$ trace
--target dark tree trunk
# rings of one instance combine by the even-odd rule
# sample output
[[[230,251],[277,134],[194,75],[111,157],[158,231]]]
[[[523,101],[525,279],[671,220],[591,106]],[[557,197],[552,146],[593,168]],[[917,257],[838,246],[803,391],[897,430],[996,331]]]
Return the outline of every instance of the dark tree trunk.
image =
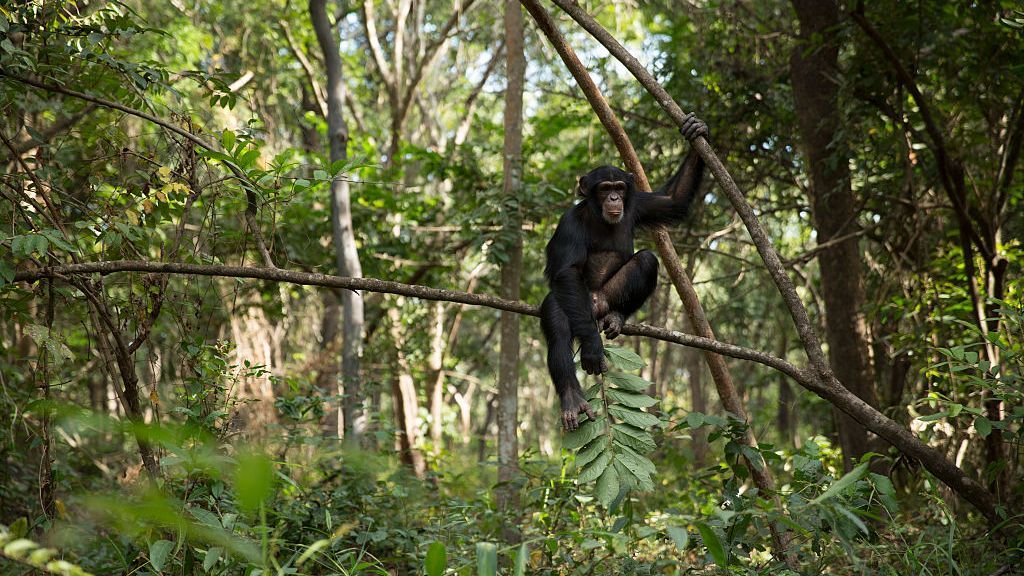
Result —
[[[873,406],[877,405],[868,351],[866,325],[863,314],[864,289],[856,229],[857,205],[851,187],[847,153],[840,134],[837,74],[839,9],[834,0],[792,0],[800,23],[799,41],[789,60],[797,120],[810,178],[810,197],[813,218],[819,244],[832,243],[821,251],[818,257],[825,310],[826,337],[829,347],[830,362],[837,377],[850,391]],[[846,470],[868,450],[867,430],[848,414],[834,410]]]

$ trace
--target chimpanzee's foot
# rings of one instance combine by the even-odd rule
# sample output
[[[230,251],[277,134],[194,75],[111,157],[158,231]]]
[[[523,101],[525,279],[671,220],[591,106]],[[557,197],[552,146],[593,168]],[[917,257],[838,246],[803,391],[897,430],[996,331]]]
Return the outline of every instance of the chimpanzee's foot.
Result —
[[[680,133],[688,140],[692,140],[698,137],[707,137],[709,133],[709,130],[706,124],[692,113],[688,113],[685,118],[683,124],[680,128]]]
[[[624,316],[618,312],[610,311],[601,321],[601,329],[604,333],[606,338],[610,339],[615,339],[621,332],[624,322]]]
[[[596,420],[596,415],[586,400],[578,384],[574,386],[570,386],[561,398],[561,405],[562,419],[564,427],[567,431],[572,431],[578,428],[579,424],[578,417],[579,413],[586,413],[591,420]]]

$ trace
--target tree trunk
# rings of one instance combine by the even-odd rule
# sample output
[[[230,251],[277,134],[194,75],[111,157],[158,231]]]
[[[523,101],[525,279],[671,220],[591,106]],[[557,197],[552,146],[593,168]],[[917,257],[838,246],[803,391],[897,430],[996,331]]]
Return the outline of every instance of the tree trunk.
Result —
[[[836,242],[821,250],[818,256],[825,312],[826,338],[829,345],[830,362],[837,377],[851,392],[873,406],[877,405],[867,343],[866,324],[863,313],[864,289],[857,237],[852,234],[857,228],[857,204],[851,187],[847,150],[841,141],[837,73],[839,10],[834,0],[793,0],[800,25],[800,41],[792,52],[790,63],[795,109],[810,178],[809,191],[813,218],[819,244]],[[850,416],[834,408],[845,469],[849,471],[868,449],[867,430]]]
[[[518,0],[505,0],[506,67],[507,81],[504,116],[504,167],[503,192],[506,207],[503,237],[508,238],[508,258],[501,269],[501,296],[507,299],[519,300],[522,257],[521,215],[517,203],[522,190],[522,112],[525,65],[523,50],[523,19]],[[519,315],[503,311],[500,322],[501,341],[499,359],[498,398],[498,479],[500,487],[497,495],[498,509],[507,522],[502,531],[503,540],[510,544],[518,543],[522,538],[517,524],[520,514],[519,489],[515,481],[519,475],[517,431],[518,427],[518,381],[520,348],[519,335]]]
[[[417,447],[419,443],[419,410],[417,393],[412,375],[412,371],[403,351],[405,347],[405,338],[402,332],[401,315],[396,303],[388,309],[388,315],[391,325],[391,333],[395,348],[395,358],[392,382],[393,400],[396,428],[398,432],[398,447],[401,460],[408,466],[418,478],[425,478],[426,467],[423,455]]]
[[[444,307],[442,302],[436,302],[432,307],[431,350],[429,361],[429,369],[427,381],[431,383],[429,402],[430,422],[430,434],[433,445],[433,453],[440,453],[442,445],[442,426],[443,386],[444,382],[443,373],[443,366],[445,345],[444,330]]]
[[[316,387],[325,390],[329,390],[338,388],[339,366],[335,359],[340,349],[339,337],[339,320],[341,315],[340,296],[336,290],[326,290],[321,293],[324,305],[323,316],[321,320],[321,345],[314,368],[317,374],[315,382]],[[344,431],[343,424],[339,419],[342,413],[339,408],[335,413],[326,415],[321,424],[322,433],[326,437],[341,437]]]
[[[342,409],[339,414],[339,430],[344,430],[345,437],[358,445],[366,429],[367,419],[361,385],[361,359],[363,346],[364,311],[362,297],[351,291],[342,291],[343,320],[342,377],[339,386],[339,394],[343,393]],[[323,52],[327,76],[328,135],[330,151],[329,157],[332,165],[347,158],[348,129],[343,114],[345,90],[342,63],[326,10],[326,0],[309,0],[309,11],[318,42]],[[348,181],[336,175],[331,184],[332,230],[339,276],[361,277],[362,273],[354,236]]]

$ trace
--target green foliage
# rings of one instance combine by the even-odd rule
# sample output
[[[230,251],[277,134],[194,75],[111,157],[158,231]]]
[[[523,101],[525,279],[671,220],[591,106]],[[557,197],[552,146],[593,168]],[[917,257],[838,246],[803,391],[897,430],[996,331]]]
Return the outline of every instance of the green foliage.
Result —
[[[59,554],[58,550],[41,546],[32,540],[25,538],[27,522],[22,518],[9,527],[0,524],[0,555],[15,561],[21,564],[35,568],[43,572],[65,576],[92,576],[92,574],[75,564],[62,559],[52,559]]]
[[[652,385],[638,376],[623,372],[611,371],[587,392],[588,399],[599,415],[596,420],[585,419],[579,428],[565,435],[562,448],[576,451],[575,466],[578,471],[577,482],[582,485],[596,482],[595,495],[604,507],[611,509],[626,496],[631,489],[651,490],[655,487],[651,477],[657,471],[647,455],[657,447],[651,431],[661,426],[661,419],[643,410],[658,402],[642,393]],[[624,348],[605,347],[606,356],[612,367],[622,370],[637,370],[645,364],[638,355]]]

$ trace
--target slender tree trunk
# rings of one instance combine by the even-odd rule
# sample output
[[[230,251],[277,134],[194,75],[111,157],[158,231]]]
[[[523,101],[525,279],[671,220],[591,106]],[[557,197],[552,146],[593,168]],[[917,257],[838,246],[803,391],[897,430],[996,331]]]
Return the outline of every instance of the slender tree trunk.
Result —
[[[795,46],[790,60],[791,78],[797,119],[809,172],[812,213],[819,243],[827,243],[845,235],[849,237],[822,250],[818,255],[825,312],[826,336],[831,364],[837,377],[850,391],[873,406],[877,406],[864,313],[864,291],[862,269],[857,237],[850,234],[857,229],[857,204],[851,187],[847,149],[842,143],[838,94],[837,74],[839,9],[834,0],[792,0],[800,23],[800,42]],[[846,470],[850,469],[868,449],[867,430],[849,415],[834,408],[834,412]]]
[[[505,0],[506,69],[507,79],[504,116],[504,175],[505,219],[503,236],[509,239],[508,258],[501,270],[501,297],[515,300],[519,298],[522,257],[521,215],[517,203],[522,190],[522,112],[525,63],[523,51],[524,38],[522,13],[517,0]],[[513,544],[521,540],[518,522],[520,516],[519,489],[515,481],[519,475],[518,464],[518,383],[520,344],[520,330],[519,315],[503,311],[500,322],[501,342],[500,346],[497,419],[498,423],[498,508],[506,522],[502,536],[507,543]]]
[[[389,308],[387,313],[391,326],[391,333],[395,348],[395,357],[392,386],[396,426],[398,433],[398,446],[401,460],[408,466],[418,478],[424,478],[426,469],[425,461],[422,453],[419,449],[419,409],[417,393],[410,365],[403,351],[406,344],[401,323],[401,314],[397,305]]]
[[[338,389],[339,365],[336,360],[337,355],[340,349],[339,334],[339,322],[341,314],[340,296],[336,290],[326,290],[321,293],[324,305],[323,316],[321,320],[321,343],[315,368],[317,372],[316,381],[316,387],[326,390]],[[339,419],[342,413],[339,409],[336,413],[325,416],[321,425],[322,434],[326,437],[341,437],[344,431],[343,424]]]
[[[443,386],[444,382],[443,373],[443,365],[445,345],[444,330],[444,307],[442,302],[436,302],[432,307],[431,350],[429,361],[429,373],[427,381],[431,382],[429,404],[430,420],[430,434],[435,454],[440,452],[442,445],[442,428]]]
[[[364,311],[362,297],[351,291],[342,291],[343,322],[342,375],[339,392],[344,394],[339,419],[339,428],[348,440],[358,444],[366,430],[367,418],[361,384],[361,361],[363,346]],[[343,115],[345,92],[342,62],[326,9],[326,0],[309,0],[309,11],[318,42],[324,54],[324,61],[327,73],[326,97],[328,110],[328,134],[331,165],[347,159],[348,128]],[[339,276],[361,277],[362,273],[353,230],[349,184],[340,175],[331,181],[332,228]]]

